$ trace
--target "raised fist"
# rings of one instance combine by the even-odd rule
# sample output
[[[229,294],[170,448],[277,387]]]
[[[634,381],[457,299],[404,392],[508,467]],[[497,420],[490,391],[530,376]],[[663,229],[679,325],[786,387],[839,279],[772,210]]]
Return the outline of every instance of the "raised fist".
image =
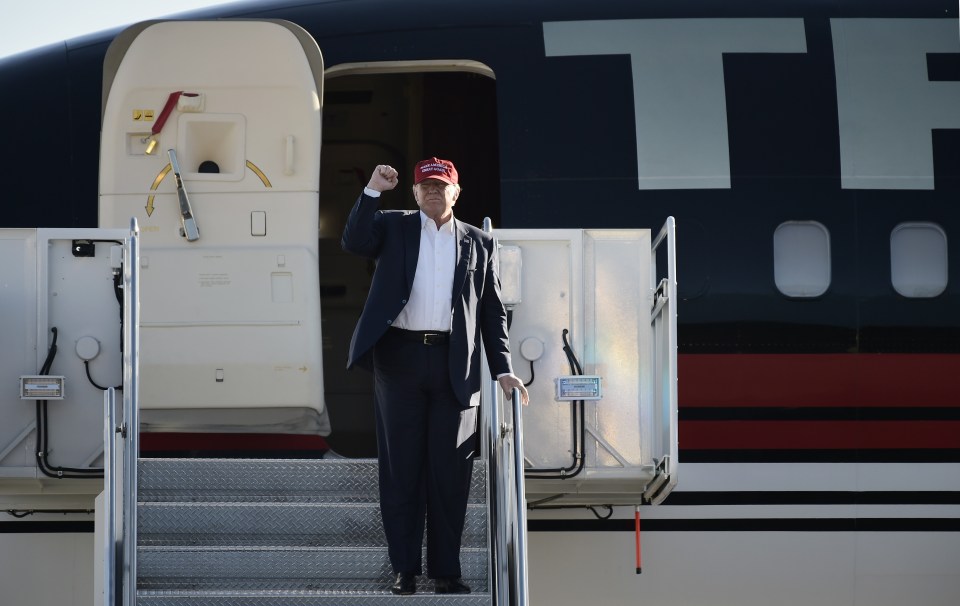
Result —
[[[388,165],[377,165],[373,171],[367,187],[374,190],[382,192],[393,189],[398,185],[398,172],[392,167]]]

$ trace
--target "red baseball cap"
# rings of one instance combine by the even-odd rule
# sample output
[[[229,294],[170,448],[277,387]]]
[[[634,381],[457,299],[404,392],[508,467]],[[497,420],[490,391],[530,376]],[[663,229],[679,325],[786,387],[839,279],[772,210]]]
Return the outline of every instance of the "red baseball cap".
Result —
[[[458,185],[458,173],[454,165],[451,161],[440,159],[436,157],[432,157],[418,163],[414,170],[414,183],[417,184],[427,179],[435,179],[443,181],[449,184]]]

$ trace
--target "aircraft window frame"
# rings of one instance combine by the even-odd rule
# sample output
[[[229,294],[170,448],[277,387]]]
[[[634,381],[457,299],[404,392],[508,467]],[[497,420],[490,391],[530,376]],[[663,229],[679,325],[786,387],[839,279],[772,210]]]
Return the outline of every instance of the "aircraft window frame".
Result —
[[[927,299],[937,297],[945,291],[949,281],[948,264],[949,245],[946,231],[934,222],[913,221],[900,223],[893,228],[890,235],[890,273],[891,285],[899,295],[912,299]]]
[[[779,224],[773,234],[774,280],[779,293],[794,299],[807,299],[819,297],[829,289],[832,279],[832,266],[830,234],[825,225],[816,221],[804,220],[791,220]]]
[[[492,68],[480,62],[472,60],[424,60],[422,61],[393,61],[344,63],[327,67],[325,71],[325,77],[334,77],[347,75],[384,74],[418,72],[422,73],[431,72],[470,72],[479,74],[495,80],[496,77]]]

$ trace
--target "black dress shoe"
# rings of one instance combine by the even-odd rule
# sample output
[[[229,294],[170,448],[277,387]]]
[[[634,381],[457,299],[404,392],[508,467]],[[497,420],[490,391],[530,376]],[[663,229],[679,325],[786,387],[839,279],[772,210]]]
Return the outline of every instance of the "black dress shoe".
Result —
[[[398,595],[413,595],[416,591],[416,584],[415,575],[410,573],[397,573],[395,581],[390,588],[392,593]]]
[[[440,594],[467,594],[471,593],[470,587],[461,582],[459,578],[439,578],[435,580],[435,593]]]

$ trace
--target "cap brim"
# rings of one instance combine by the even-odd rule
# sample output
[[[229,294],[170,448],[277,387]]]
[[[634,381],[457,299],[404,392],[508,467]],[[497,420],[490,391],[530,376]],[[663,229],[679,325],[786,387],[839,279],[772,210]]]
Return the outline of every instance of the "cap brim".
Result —
[[[448,177],[443,176],[439,175],[432,175],[421,178],[420,180],[415,180],[415,184],[418,184],[424,181],[431,180],[436,180],[444,182],[453,185],[457,185],[457,183],[452,180]]]

